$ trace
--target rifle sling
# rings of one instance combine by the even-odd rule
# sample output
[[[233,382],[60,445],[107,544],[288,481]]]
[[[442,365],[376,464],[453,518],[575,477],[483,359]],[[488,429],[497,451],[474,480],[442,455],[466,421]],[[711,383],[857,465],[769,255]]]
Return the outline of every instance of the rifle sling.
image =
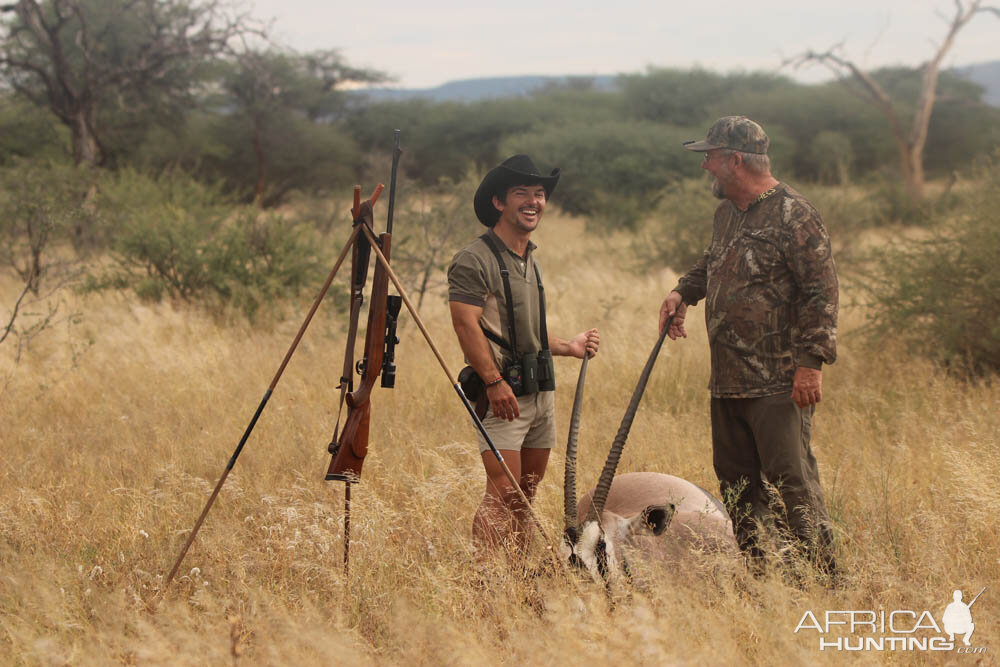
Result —
[[[350,321],[345,352],[345,361],[344,372],[340,379],[340,393],[337,417],[335,423],[335,431],[332,442],[339,444],[339,428],[343,407],[347,393],[353,390],[353,354],[355,346],[361,302],[360,296],[356,301],[356,305],[352,303]]]
[[[367,278],[370,250],[369,241],[361,234],[355,242],[355,258],[352,274],[350,317],[346,343],[344,365],[339,387],[340,393],[337,417],[335,423],[335,430],[331,443],[331,447],[339,447],[339,430],[343,407],[347,393],[353,391],[354,355],[360,315],[363,299],[363,291]],[[367,224],[363,220],[355,224]]]

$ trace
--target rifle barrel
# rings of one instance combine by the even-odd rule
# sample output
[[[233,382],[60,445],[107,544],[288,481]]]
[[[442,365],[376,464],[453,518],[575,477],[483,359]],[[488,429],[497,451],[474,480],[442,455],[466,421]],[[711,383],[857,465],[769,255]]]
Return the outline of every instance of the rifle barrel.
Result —
[[[394,130],[394,144],[389,195],[389,201],[387,211],[387,223],[386,232],[391,234],[392,230],[394,215],[394,208],[397,178],[397,171],[401,150],[399,145],[400,135],[400,129]]]

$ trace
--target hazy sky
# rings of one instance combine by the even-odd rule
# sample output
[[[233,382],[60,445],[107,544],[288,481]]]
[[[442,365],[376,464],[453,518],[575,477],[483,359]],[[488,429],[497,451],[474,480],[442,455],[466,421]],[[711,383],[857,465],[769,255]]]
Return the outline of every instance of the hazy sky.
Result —
[[[320,0],[247,0],[256,18],[273,19],[272,30],[278,41],[299,50],[339,48],[350,64],[375,68],[394,76],[401,87],[432,87],[452,79],[525,74],[612,74],[643,71],[648,65],[686,67],[697,65],[714,70],[777,69],[783,59],[809,48],[824,49],[843,41],[847,55],[869,67],[891,64],[916,65],[926,60],[943,38],[954,6],[952,0],[853,0],[815,1],[759,0],[752,2],[690,0],[685,2],[629,0],[589,0],[534,2],[512,0],[483,7],[448,0],[352,2]],[[979,14],[964,28],[946,59],[946,66],[1000,59],[1000,19],[990,14]],[[823,67],[815,67],[788,73],[805,80],[820,80],[831,76]]]

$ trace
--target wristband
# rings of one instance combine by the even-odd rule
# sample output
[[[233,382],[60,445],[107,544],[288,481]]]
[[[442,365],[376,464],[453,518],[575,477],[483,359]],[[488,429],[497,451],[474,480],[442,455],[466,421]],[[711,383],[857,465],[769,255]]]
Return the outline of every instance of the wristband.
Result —
[[[498,375],[497,378],[483,385],[487,388],[491,388],[489,387],[495,386],[502,382],[504,379],[502,375]]]

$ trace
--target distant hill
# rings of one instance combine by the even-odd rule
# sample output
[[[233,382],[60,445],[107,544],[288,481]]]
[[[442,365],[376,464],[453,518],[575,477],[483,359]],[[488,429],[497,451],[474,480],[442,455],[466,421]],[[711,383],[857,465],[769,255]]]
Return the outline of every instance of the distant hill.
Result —
[[[439,102],[444,101],[474,101],[485,99],[525,96],[548,86],[585,85],[589,82],[596,90],[612,90],[617,87],[616,76],[605,75],[589,77],[571,76],[527,76],[516,76],[468,79],[452,81],[433,88],[413,89],[368,88],[355,91],[373,101],[396,100],[423,98]]]
[[[955,73],[962,77],[979,84],[985,88],[983,99],[986,103],[995,106],[1000,106],[1000,60],[954,68]]]
[[[452,81],[433,88],[415,89],[372,88],[360,89],[352,92],[371,101],[400,100],[422,98],[438,102],[445,101],[475,101],[483,99],[525,96],[547,86],[560,85],[585,85],[590,81],[596,90],[613,90],[617,88],[617,76],[603,75],[590,77],[525,75],[517,76],[467,79]],[[994,106],[1000,106],[1000,61],[992,61],[953,69],[958,75],[980,84],[985,88],[984,101]]]

